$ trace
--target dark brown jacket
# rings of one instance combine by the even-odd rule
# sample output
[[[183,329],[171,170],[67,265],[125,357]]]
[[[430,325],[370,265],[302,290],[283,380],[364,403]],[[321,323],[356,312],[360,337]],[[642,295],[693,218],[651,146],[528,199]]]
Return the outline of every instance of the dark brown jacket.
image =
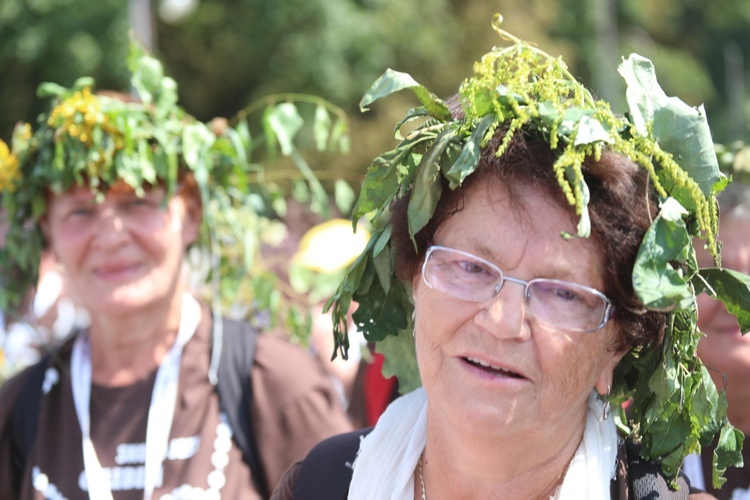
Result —
[[[267,483],[272,491],[288,467],[305,456],[315,444],[327,437],[351,430],[351,425],[325,372],[313,356],[288,342],[268,335],[260,335],[257,342],[252,378],[253,400],[250,408],[256,447]],[[19,455],[13,453],[13,410],[21,395],[29,371],[22,372],[0,387],[0,499],[19,499],[42,498],[31,486],[32,473],[30,464],[45,463],[60,471],[69,469],[71,477],[77,478],[82,466],[80,434],[71,396],[69,372],[61,368],[58,388],[42,397],[37,438],[20,479],[13,476],[12,460]],[[200,431],[202,415],[208,420],[218,420],[218,395],[207,379],[211,342],[211,322],[209,314],[205,314],[197,332],[184,349],[180,374],[180,393],[172,432],[177,432],[186,427],[191,436]],[[227,484],[221,491],[243,492],[241,498],[259,498],[248,469],[235,445],[228,456],[232,462],[227,468]],[[126,422],[142,419],[148,407],[150,393],[145,395],[145,403],[116,416],[104,409],[103,418]],[[60,351],[60,366],[69,366],[70,348]],[[204,471],[196,465],[200,478],[205,479]],[[165,483],[169,483],[168,473],[165,466]],[[191,479],[188,471],[180,480]],[[21,483],[20,492],[13,485]],[[115,423],[113,428],[119,429],[122,425]]]

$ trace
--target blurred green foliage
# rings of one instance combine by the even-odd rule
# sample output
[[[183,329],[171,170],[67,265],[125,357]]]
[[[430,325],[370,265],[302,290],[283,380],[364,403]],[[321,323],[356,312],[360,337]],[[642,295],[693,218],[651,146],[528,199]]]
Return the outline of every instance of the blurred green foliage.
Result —
[[[319,94],[357,115],[356,104],[365,88],[388,67],[408,72],[443,96],[454,92],[475,58],[498,41],[488,26],[492,13],[500,10],[515,34],[537,42],[545,51],[563,54],[575,73],[605,98],[622,94],[615,72],[621,56],[635,50],[654,61],[666,91],[694,105],[705,103],[717,140],[724,142],[746,136],[747,98],[740,92],[728,93],[727,87],[746,80],[745,69],[727,71],[727,59],[750,53],[750,4],[743,0],[726,0],[720,3],[689,0],[511,0],[491,2],[484,0],[433,0],[428,3],[391,0],[197,0],[197,9],[173,25],[157,16],[162,0],[153,0],[154,26],[157,54],[180,85],[183,107],[203,121],[227,115],[269,93],[296,92]],[[0,4],[0,94],[4,112],[0,116],[0,137],[8,138],[16,120],[32,120],[41,109],[33,94],[39,83],[51,80],[68,86],[80,75],[94,76],[102,88],[124,89],[128,82],[124,62],[127,49],[128,2],[121,0],[3,0]],[[384,119],[385,109],[364,118],[362,127],[353,126],[354,154],[349,168],[362,169],[390,137],[380,129],[375,139],[368,124]]]

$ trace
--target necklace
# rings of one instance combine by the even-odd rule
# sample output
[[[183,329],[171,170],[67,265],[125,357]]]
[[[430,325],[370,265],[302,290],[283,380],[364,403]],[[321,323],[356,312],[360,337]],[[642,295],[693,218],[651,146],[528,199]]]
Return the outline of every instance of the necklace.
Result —
[[[421,488],[421,500],[426,500],[426,491],[423,474],[422,457],[420,454],[420,458],[418,464],[418,471]]]

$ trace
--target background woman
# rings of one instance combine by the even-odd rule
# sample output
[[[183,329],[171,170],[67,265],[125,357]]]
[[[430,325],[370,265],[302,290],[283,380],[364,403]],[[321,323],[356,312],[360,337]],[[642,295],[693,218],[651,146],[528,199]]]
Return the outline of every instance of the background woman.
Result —
[[[728,405],[727,413],[731,423],[746,435],[750,434],[750,386],[747,382],[750,375],[750,337],[744,335],[736,319],[721,302],[711,298],[708,294],[701,294],[698,298],[698,326],[705,335],[698,344],[698,355],[709,369],[716,386],[725,388]],[[718,197],[721,211],[719,236],[722,243],[722,266],[746,274],[750,273],[750,185],[742,181],[734,181]],[[719,489],[712,486],[712,458],[715,444],[702,449],[700,464],[693,455],[686,462],[685,470],[693,484],[700,485],[719,498],[728,499],[748,494],[750,490],[750,450],[745,446],[743,450],[744,468],[729,468],[726,473],[727,482]],[[711,267],[711,257],[705,249],[698,245],[696,250],[699,266]]]
[[[619,69],[627,81],[631,120],[614,116],[606,104],[595,100],[567,71],[563,63],[499,30],[515,43],[484,55],[449,106],[407,75],[389,70],[365,95],[361,107],[402,88],[413,88],[421,103],[398,126],[403,141],[393,150],[381,155],[370,169],[353,218],[374,211],[374,231],[367,249],[352,265],[333,300],[334,317],[343,318],[351,298],[359,304],[354,320],[369,339],[395,343],[385,356],[407,365],[406,344],[390,340],[393,333],[413,344],[422,386],[392,403],[373,429],[326,440],[288,472],[275,494],[275,498],[522,498],[686,498],[690,486],[678,472],[684,453],[722,425],[729,437],[737,437],[719,410],[707,408],[707,421],[696,410],[714,386],[695,363],[694,295],[689,281],[697,266],[687,250],[692,235],[703,234],[714,253],[715,193],[722,180],[712,151],[698,159],[689,172],[677,164],[684,150],[663,151],[655,137],[694,152],[694,140],[709,130],[699,111],[661,95],[649,61],[633,55]],[[621,441],[607,400],[620,401],[633,396],[632,418],[617,412],[620,423],[631,428],[630,438]],[[655,117],[669,106],[671,133],[684,133],[683,120],[692,123],[691,137],[667,137]],[[671,393],[667,389],[687,382],[701,391]],[[420,116],[428,119],[406,132],[403,125]],[[341,322],[336,330],[343,353],[347,346]]]
[[[34,135],[26,125],[17,130],[12,154],[2,166],[7,174],[3,195],[12,223],[2,261],[5,270],[36,269],[40,231],[61,266],[71,298],[91,315],[90,327],[79,332],[57,352],[5,384],[0,391],[0,498],[264,498],[290,463],[303,456],[320,439],[351,428],[323,369],[308,353],[270,335],[259,335],[247,324],[223,319],[192,295],[186,271],[187,251],[199,239],[204,212],[203,193],[238,185],[231,177],[223,177],[218,167],[234,168],[223,140],[176,106],[175,82],[163,76],[158,61],[137,52],[132,55],[133,84],[144,102],[130,102],[113,96],[91,94],[91,81],[81,80],[73,90],[52,87],[58,98]],[[32,279],[20,272],[14,285],[23,292]],[[25,247],[20,244],[18,234],[26,234]]]

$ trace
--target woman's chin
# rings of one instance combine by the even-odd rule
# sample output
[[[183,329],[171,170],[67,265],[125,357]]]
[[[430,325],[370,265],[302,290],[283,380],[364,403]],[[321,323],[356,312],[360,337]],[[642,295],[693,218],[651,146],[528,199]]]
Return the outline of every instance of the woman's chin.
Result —
[[[450,402],[441,412],[448,417],[448,421],[464,430],[482,436],[505,434],[514,430],[524,428],[530,424],[532,419],[528,411],[530,403],[517,397],[501,397],[487,398],[487,394],[480,396],[471,394],[467,392],[457,392],[452,396],[444,399]]]
[[[138,311],[150,304],[158,302],[162,298],[152,286],[147,286],[144,284],[130,284],[98,294],[92,294],[89,298],[85,307],[94,315],[120,315]]]

